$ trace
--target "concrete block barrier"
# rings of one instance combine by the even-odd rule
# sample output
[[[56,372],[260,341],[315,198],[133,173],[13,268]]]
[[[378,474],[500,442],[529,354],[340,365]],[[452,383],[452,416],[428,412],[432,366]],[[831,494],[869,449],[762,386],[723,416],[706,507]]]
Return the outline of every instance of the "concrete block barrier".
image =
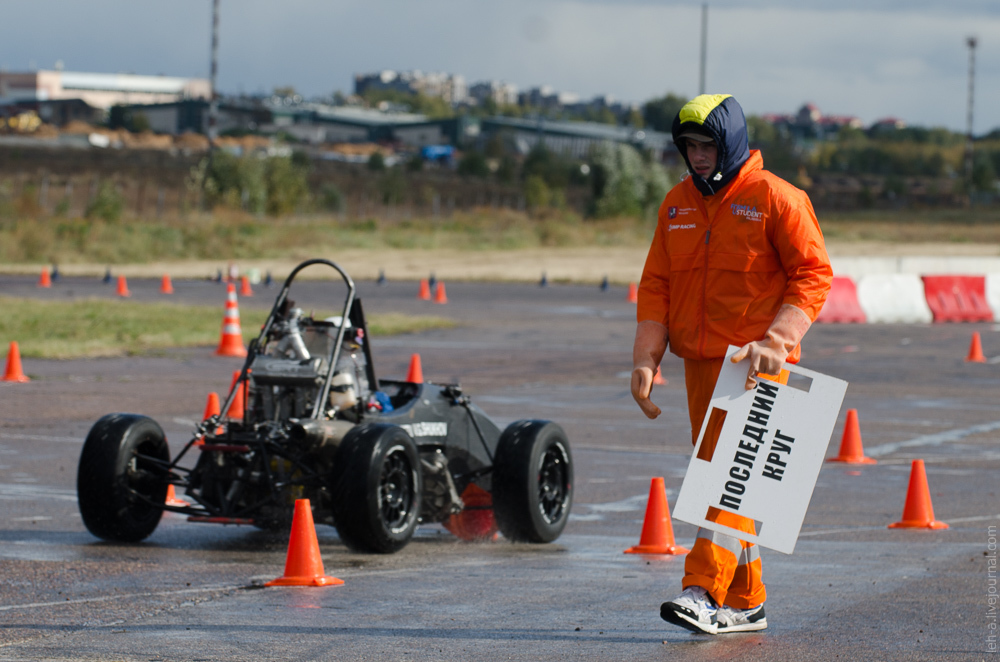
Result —
[[[985,288],[987,304],[990,308],[994,316],[994,320],[1000,320],[1000,272],[995,273],[990,273],[985,275]]]
[[[859,282],[857,288],[858,301],[869,322],[874,323],[930,323],[934,318],[925,298],[924,286],[920,277],[915,274],[874,274],[863,277]]]

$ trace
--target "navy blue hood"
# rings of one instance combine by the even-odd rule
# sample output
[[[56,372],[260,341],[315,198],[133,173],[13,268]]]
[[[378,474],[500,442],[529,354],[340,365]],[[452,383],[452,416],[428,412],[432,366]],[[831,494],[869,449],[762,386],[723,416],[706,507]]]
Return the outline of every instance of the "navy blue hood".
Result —
[[[719,191],[735,177],[749,157],[747,125],[742,108],[733,96],[722,94],[712,95],[700,95],[684,105],[673,122],[672,129],[673,140],[685,161],[694,184],[703,195],[712,195]],[[716,172],[706,179],[695,174],[686,154],[687,139],[680,136],[690,131],[711,137],[718,147],[719,157]]]

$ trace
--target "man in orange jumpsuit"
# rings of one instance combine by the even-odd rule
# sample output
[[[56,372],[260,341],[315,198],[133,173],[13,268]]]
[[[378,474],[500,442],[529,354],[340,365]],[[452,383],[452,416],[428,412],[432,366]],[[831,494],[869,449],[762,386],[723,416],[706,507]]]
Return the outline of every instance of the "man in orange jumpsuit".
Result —
[[[691,173],[668,193],[659,210],[659,221],[640,282],[631,386],[633,396],[646,416],[654,419],[662,412],[650,399],[653,376],[667,348],[683,359],[692,441],[697,440],[728,345],[742,347],[730,360],[748,364],[747,389],[755,388],[758,378],[777,378],[785,361],[798,362],[800,341],[825,302],[832,280],[832,271],[818,222],[807,194],[765,170],[759,150],[749,150],[746,121],[741,107],[731,95],[702,95],[685,104],[674,121],[671,134]],[[693,631],[714,634],[766,629],[763,605],[766,597],[758,548],[754,544],[702,528],[686,560],[682,594],[661,606],[661,618]],[[719,509],[712,509],[710,519],[733,529],[754,533],[753,521]]]

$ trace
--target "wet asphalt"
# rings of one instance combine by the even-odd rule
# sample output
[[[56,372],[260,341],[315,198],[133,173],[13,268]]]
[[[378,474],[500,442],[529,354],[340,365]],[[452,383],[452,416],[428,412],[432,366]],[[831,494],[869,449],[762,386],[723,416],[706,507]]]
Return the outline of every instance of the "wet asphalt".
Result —
[[[331,527],[317,526],[325,571],[346,583],[325,588],[259,588],[283,572],[288,536],[248,528],[195,524],[169,513],[148,541],[132,545],[103,543],[86,532],[77,510],[74,476],[82,442],[94,420],[114,410],[143,413],[161,422],[174,449],[185,443],[210,391],[225,391],[240,360],[213,356],[213,347],[167,351],[140,357],[63,361],[23,360],[30,384],[0,384],[0,660],[835,660],[996,660],[996,603],[989,605],[991,559],[995,591],[996,528],[1000,521],[1000,363],[965,363],[972,332],[980,331],[986,357],[1000,356],[1000,334],[993,325],[816,325],[804,339],[804,366],[851,382],[827,455],[836,455],[847,408],[858,409],[865,450],[878,465],[823,467],[794,555],[763,550],[768,630],[716,637],[690,634],[659,620],[659,604],[679,593],[684,557],[625,555],[622,551],[638,542],[651,478],[663,475],[671,504],[680,487],[691,450],[680,359],[670,356],[662,364],[668,383],[653,393],[665,414],[655,422],[644,419],[627,391],[635,313],[624,288],[448,282],[446,306],[418,300],[416,282],[357,283],[368,313],[436,314],[458,322],[452,329],[373,339],[377,372],[384,377],[403,377],[412,353],[420,353],[426,379],[458,382],[501,427],[520,418],[551,418],[568,431],[576,467],[574,515],[561,538],[549,545],[459,542],[440,526],[422,526],[409,546],[389,557],[347,551]],[[912,459],[924,459],[936,518],[951,524],[945,531],[889,530],[902,514]],[[46,291],[28,277],[0,276],[0,295],[61,299],[115,296],[114,287],[93,279],[61,279]],[[220,305],[220,320],[225,288],[206,281],[174,281],[175,295],[162,295],[153,281],[129,281],[133,301],[179,300]],[[302,283],[301,299],[340,302],[344,293],[325,282]],[[277,290],[258,287],[240,307],[268,307]],[[677,543],[691,546],[696,528],[674,520]]]

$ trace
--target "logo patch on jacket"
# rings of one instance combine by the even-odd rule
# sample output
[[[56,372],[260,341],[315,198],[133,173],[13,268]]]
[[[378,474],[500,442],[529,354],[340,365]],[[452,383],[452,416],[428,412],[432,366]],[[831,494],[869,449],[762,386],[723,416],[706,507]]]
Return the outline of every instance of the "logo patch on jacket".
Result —
[[[672,206],[668,208],[668,219],[672,219],[676,218],[678,210],[678,208],[674,206]]]
[[[762,221],[764,216],[763,212],[758,211],[755,206],[747,204],[731,204],[731,213],[735,216],[740,216],[752,221]]]

